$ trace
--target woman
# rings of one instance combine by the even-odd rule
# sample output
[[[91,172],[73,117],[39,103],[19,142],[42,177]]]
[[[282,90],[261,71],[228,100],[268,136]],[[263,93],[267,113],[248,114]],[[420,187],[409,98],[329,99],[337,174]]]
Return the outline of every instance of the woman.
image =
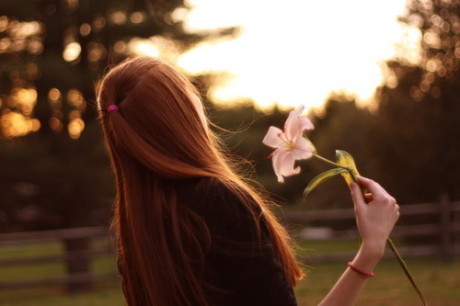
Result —
[[[112,225],[118,242],[118,261],[126,300],[130,306],[215,305],[297,305],[292,289],[303,274],[299,264],[294,257],[289,236],[270,210],[271,203],[267,200],[236,173],[234,164],[225,155],[216,137],[210,129],[197,91],[187,79],[171,67],[155,59],[140,57],[125,62],[112,69],[103,79],[97,95],[106,144],[116,178],[116,200]],[[365,178],[360,178],[360,183],[373,194],[367,206],[357,185],[352,186],[352,193],[355,204],[358,224],[363,240],[361,248],[351,265],[323,301],[324,305],[351,305],[366,282],[364,271],[372,271],[382,255],[386,240],[398,216],[398,205],[379,185]]]

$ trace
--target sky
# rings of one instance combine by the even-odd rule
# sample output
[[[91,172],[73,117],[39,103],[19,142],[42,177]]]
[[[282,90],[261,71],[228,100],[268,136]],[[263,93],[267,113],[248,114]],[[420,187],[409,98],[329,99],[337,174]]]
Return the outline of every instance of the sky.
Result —
[[[223,105],[232,105],[232,101],[252,99],[262,109],[269,109],[276,104],[285,109],[302,104],[308,108],[321,106],[332,92],[342,92],[355,95],[362,105],[371,102],[376,87],[382,83],[384,74],[382,68],[385,60],[398,56],[403,56],[417,62],[419,31],[398,23],[397,18],[405,12],[405,0],[370,1],[366,0],[330,0],[316,1],[294,0],[275,1],[267,0],[188,0],[188,4],[192,7],[192,11],[179,10],[175,13],[177,18],[185,18],[186,30],[197,31],[229,26],[240,26],[240,34],[233,40],[218,40],[200,44],[180,57],[177,63],[191,75],[206,72],[226,72],[231,78],[211,88],[209,96],[215,103]]]

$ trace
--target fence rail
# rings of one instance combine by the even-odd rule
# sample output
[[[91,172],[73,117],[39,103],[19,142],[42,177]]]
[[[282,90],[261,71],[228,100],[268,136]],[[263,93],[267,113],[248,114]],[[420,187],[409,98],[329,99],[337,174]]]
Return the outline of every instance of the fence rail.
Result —
[[[82,228],[76,228],[16,233],[0,234],[0,249],[32,244],[52,242],[58,242],[63,245],[64,252],[57,254],[51,254],[0,259],[0,271],[2,266],[44,264],[56,262],[63,262],[66,266],[67,274],[62,276],[49,277],[14,281],[0,281],[0,290],[21,288],[38,286],[62,284],[67,286],[67,290],[71,292],[87,291],[92,288],[92,283],[98,280],[115,279],[117,272],[115,271],[107,273],[96,273],[91,270],[91,261],[97,257],[102,256],[106,256],[114,254],[113,248],[110,243],[101,247],[95,248],[90,245],[92,241],[99,238],[106,239],[109,243],[109,230],[105,227],[84,227]]]
[[[402,205],[400,210],[402,218],[411,218],[423,215],[430,216],[430,223],[400,224],[396,225],[391,235],[392,237],[405,238],[432,238],[426,240],[437,240],[438,244],[429,244],[398,248],[400,252],[403,256],[414,256],[439,255],[446,260],[450,260],[454,254],[460,254],[460,201],[454,201],[450,202],[446,196],[441,196],[438,203],[427,203],[406,205]],[[284,224],[288,224],[307,225],[313,222],[318,227],[331,221],[350,221],[354,219],[354,211],[351,207],[350,209],[336,209],[316,211],[286,212],[280,217]],[[328,231],[329,235],[321,235],[320,239],[323,240],[349,239],[358,238],[359,234],[356,228],[352,227],[352,229]],[[313,255],[305,260],[313,262],[332,260],[345,260],[351,258],[355,253],[340,253]],[[384,256],[392,256],[388,252]],[[298,239],[303,239],[300,234]]]
[[[102,248],[95,249],[91,247],[91,241],[98,238],[110,238],[108,229],[104,227],[87,227],[78,228],[16,233],[0,234],[0,249],[20,245],[55,241],[63,244],[65,252],[58,254],[42,255],[31,257],[0,258],[0,269],[5,266],[18,265],[41,264],[53,262],[65,262],[67,267],[67,275],[57,277],[12,281],[0,281],[0,290],[54,284],[67,284],[69,291],[82,291],[90,289],[93,282],[97,280],[115,278],[116,271],[97,274],[91,271],[91,260],[99,256],[107,256],[114,253],[113,248],[110,244]],[[454,254],[460,253],[460,202],[449,202],[446,197],[442,197],[439,203],[427,203],[401,206],[401,214],[405,217],[409,216],[426,215],[431,216],[432,223],[420,224],[402,224],[396,226],[392,235],[396,237],[431,237],[431,244],[399,248],[401,254],[405,256],[440,255],[447,260]],[[321,211],[285,212],[281,217],[283,224],[302,224],[306,226],[313,222],[317,227],[332,221],[342,221],[352,222],[354,215],[353,209],[334,209]],[[308,263],[326,261],[345,260],[353,257],[356,252],[340,252],[328,254],[312,255],[305,259]],[[330,230],[330,235],[321,239],[354,239],[358,237],[358,233],[354,227],[350,229]],[[386,252],[385,256],[392,256]]]
[[[18,244],[38,242],[52,241],[62,239],[94,238],[99,237],[103,237],[108,235],[108,229],[105,227],[83,227],[79,228],[69,228],[65,229],[49,230],[29,232],[20,232],[14,233],[0,234],[0,247],[4,245]]]
[[[345,209],[334,209],[310,211],[292,212],[286,212],[282,217],[283,221],[289,223],[295,223],[299,222],[302,223],[312,221],[339,220],[354,218],[354,210],[350,208]],[[415,204],[403,205],[399,208],[402,216],[409,215],[436,214],[446,210],[452,213],[460,213],[460,201],[456,201],[454,202],[449,202],[448,206],[441,210],[440,203],[429,203]]]

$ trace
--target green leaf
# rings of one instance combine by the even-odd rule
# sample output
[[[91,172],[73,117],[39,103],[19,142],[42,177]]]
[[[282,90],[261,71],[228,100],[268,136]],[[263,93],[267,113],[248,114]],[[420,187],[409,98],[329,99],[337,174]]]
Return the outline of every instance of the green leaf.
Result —
[[[326,180],[336,175],[347,172],[347,170],[342,168],[334,168],[320,174],[312,179],[308,185],[305,189],[303,193],[304,199],[306,198],[311,191]]]
[[[343,177],[349,186],[354,180],[353,177],[355,177],[359,175],[358,171],[355,164],[353,157],[348,152],[341,150],[336,150],[336,162],[340,165],[346,167],[348,167],[351,171],[353,175],[351,175],[348,171],[342,174]]]

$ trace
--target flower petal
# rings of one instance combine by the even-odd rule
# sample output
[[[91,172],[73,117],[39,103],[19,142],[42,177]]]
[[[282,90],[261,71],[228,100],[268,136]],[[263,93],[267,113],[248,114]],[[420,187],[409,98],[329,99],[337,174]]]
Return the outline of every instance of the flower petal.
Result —
[[[298,124],[300,126],[298,127],[302,132],[306,130],[310,130],[314,129],[314,126],[312,122],[308,118],[304,117],[301,117],[300,116]]]
[[[287,152],[279,149],[277,150],[275,150],[272,155],[272,163],[275,174],[277,177],[278,182],[282,183],[284,182],[284,178],[282,177],[280,169],[281,169],[280,164],[280,160],[282,160]]]
[[[313,155],[313,151],[304,151],[296,149],[294,149],[290,152],[293,158],[293,159],[298,160],[302,160],[311,158]]]
[[[295,160],[290,152],[288,152],[284,157],[284,159],[280,162],[281,166],[281,175],[285,176],[284,177],[293,175],[301,173],[300,172],[300,167],[293,168],[295,167],[294,166]]]
[[[273,166],[279,182],[283,182],[284,181],[283,177],[285,177],[293,175],[300,173],[300,167],[299,167],[294,168],[294,166],[295,160],[290,152],[288,152],[281,150],[277,150],[278,152],[276,157],[277,158],[273,160]]]
[[[312,143],[307,139],[303,137],[299,137],[301,138],[298,138],[295,144],[295,148],[290,152],[295,160],[307,159],[311,157],[315,151],[316,150]]]
[[[262,141],[262,143],[272,148],[277,148],[281,146],[283,142],[281,138],[280,137],[283,133],[284,132],[280,129],[276,127],[270,126],[265,136]]]
[[[304,108],[303,104],[290,112],[288,117],[285,123],[284,130],[285,133],[289,141],[290,141],[294,142],[295,138],[299,137],[299,135],[303,132],[299,130],[299,125],[298,121],[301,113],[302,113],[304,109]]]

